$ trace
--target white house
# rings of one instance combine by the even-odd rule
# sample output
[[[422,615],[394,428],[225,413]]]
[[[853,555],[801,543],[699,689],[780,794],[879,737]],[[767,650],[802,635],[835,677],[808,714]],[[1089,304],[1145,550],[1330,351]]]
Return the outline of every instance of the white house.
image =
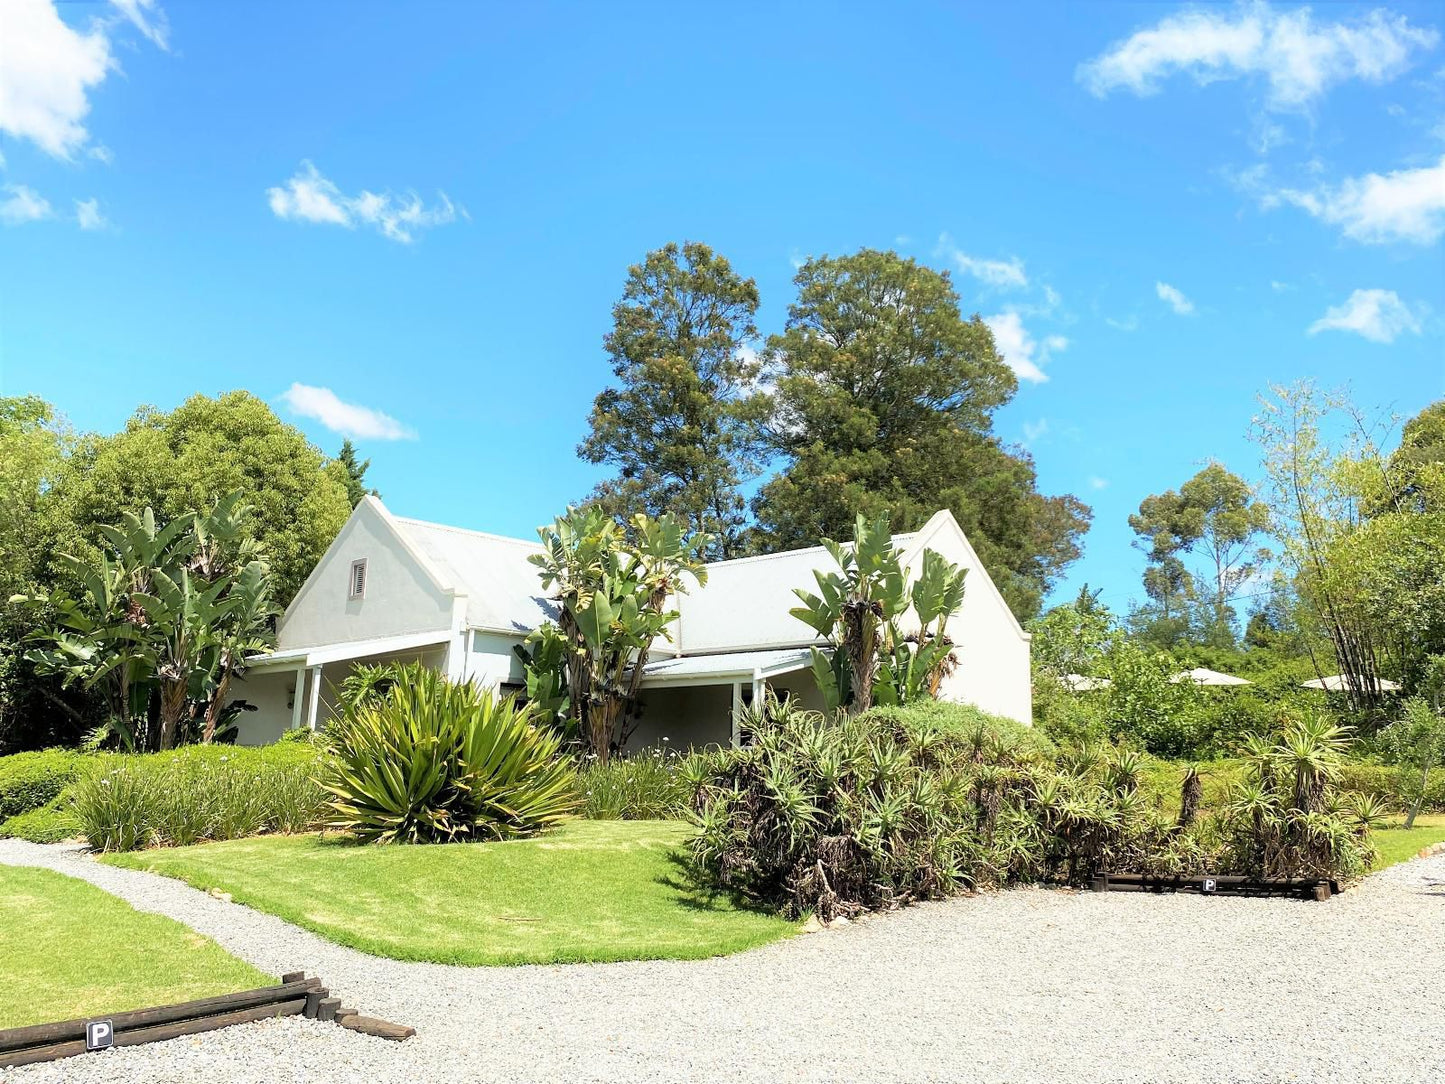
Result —
[[[524,674],[514,647],[554,612],[528,556],[541,551],[540,544],[395,516],[378,499],[368,497],[357,507],[279,621],[276,649],[255,662],[233,693],[256,709],[240,714],[239,742],[258,745],[277,739],[288,727],[317,727],[330,717],[335,688],[355,664],[418,658],[445,670],[453,680],[468,679],[514,692],[523,689]],[[644,745],[668,738],[674,746],[729,742],[737,709],[767,689],[790,693],[808,706],[822,707],[809,667],[809,648],[820,643],[811,629],[787,612],[798,603],[793,588],[816,589],[813,570],[835,567],[826,549],[812,548],[709,564],[707,585],[675,600],[681,617],[670,627],[671,642],[658,641],[643,672],[641,718],[631,742]],[[917,569],[926,548],[969,570],[965,601],[948,626],[961,664],[943,685],[942,695],[1029,723],[1031,716],[1029,636],[1016,621],[952,514],[940,510],[917,532],[894,536],[909,569]]]

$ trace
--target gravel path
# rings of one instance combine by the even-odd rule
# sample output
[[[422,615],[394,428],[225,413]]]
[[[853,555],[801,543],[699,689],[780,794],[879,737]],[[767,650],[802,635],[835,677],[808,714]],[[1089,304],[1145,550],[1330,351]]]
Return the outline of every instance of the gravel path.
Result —
[[[175,916],[263,970],[312,972],[362,1012],[413,1025],[418,1036],[395,1044],[305,1020],[269,1021],[196,1037],[0,1073],[7,1082],[213,1082],[689,1081],[1445,1081],[1441,1000],[1445,961],[1445,886],[1445,856],[1395,866],[1329,903],[1021,890],[930,904],[726,958],[703,961],[474,969],[381,960],[338,946],[271,917],[209,897],[172,879],[105,866],[71,849],[0,840],[0,862],[44,866],[89,880],[143,909]]]

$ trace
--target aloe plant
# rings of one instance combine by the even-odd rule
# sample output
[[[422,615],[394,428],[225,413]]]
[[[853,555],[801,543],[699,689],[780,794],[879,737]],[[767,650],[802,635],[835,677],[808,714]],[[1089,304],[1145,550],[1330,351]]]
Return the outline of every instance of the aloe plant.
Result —
[[[371,842],[412,843],[517,838],[546,830],[579,805],[575,771],[560,753],[561,737],[538,724],[531,709],[467,682],[452,685],[436,669],[413,663],[390,668],[390,682],[370,681],[370,691],[342,699],[342,710],[329,735],[332,754],[319,781],[330,796],[325,825]]]

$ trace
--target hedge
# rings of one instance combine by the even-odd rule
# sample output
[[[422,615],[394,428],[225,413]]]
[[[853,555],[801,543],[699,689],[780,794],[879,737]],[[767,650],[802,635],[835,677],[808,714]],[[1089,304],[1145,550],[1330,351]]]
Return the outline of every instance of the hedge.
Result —
[[[54,801],[66,787],[76,779],[89,758],[73,750],[52,749],[20,753],[0,758],[0,822],[46,805]]]
[[[16,838],[35,843],[55,843],[80,836],[80,826],[68,801],[62,796],[44,805],[12,817],[0,824],[0,837]]]
[[[1375,794],[1388,802],[1397,809],[1403,809],[1409,804],[1405,777],[1399,767],[1367,763],[1354,763],[1344,766],[1339,786],[1341,790]],[[1436,769],[1431,775],[1423,810],[1430,812],[1445,812],[1445,769]]]

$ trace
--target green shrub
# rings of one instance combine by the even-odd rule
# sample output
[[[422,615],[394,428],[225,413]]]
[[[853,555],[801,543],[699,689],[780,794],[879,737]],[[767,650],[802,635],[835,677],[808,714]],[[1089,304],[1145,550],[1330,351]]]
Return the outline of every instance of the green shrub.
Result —
[[[1416,778],[1414,772],[1402,772],[1400,767],[1369,763],[1348,763],[1341,766],[1338,786],[1341,791],[1371,796],[1387,804],[1395,811],[1404,811],[1414,798]],[[1424,796],[1423,811],[1445,812],[1445,772],[1433,773]]]
[[[36,752],[24,752],[0,758],[0,821],[41,807],[53,801],[79,774],[86,759],[83,754],[71,750],[52,749]]]
[[[951,737],[973,740],[981,733],[988,735],[991,739],[1046,755],[1057,753],[1057,747],[1050,737],[1037,728],[1022,724],[1010,718],[989,713],[973,705],[937,700],[921,700],[899,707],[878,707],[865,713],[859,718],[881,725],[895,723],[914,731],[938,731]]]
[[[80,827],[68,800],[62,796],[44,805],[12,817],[0,824],[0,837],[15,838],[37,843],[53,843],[80,836]]]
[[[561,737],[534,724],[533,711],[467,682],[451,684],[435,669],[412,663],[395,668],[395,681],[373,693],[347,701],[330,734],[333,754],[322,782],[330,796],[325,825],[376,842],[433,842],[480,838],[502,839],[533,834],[553,825],[579,805],[576,772],[560,754]]]
[[[320,751],[305,744],[289,743],[260,748],[224,746],[190,746],[164,753],[135,755],[106,755],[97,770],[86,772],[66,793],[77,825],[91,847],[99,850],[123,851],[152,846],[180,846],[200,842],[238,838],[268,832],[297,832],[316,827],[324,810],[325,794],[315,779],[325,759]]]
[[[1106,757],[1094,749],[1053,755],[1028,728],[950,705],[877,710],[836,721],[773,702],[766,719],[753,721],[754,745],[714,754],[695,799],[699,832],[692,846],[692,864],[702,880],[794,916],[811,911],[824,918],[898,905],[982,884],[1042,881],[1080,882],[1100,869],[1178,870],[1198,857],[1138,792],[1140,757],[1128,752]]]
[[[685,816],[692,791],[685,768],[688,758],[671,750],[649,749],[624,756],[616,756],[606,764],[593,759],[584,763],[578,774],[578,785],[582,795],[581,815],[587,819],[610,820],[672,819]]]

